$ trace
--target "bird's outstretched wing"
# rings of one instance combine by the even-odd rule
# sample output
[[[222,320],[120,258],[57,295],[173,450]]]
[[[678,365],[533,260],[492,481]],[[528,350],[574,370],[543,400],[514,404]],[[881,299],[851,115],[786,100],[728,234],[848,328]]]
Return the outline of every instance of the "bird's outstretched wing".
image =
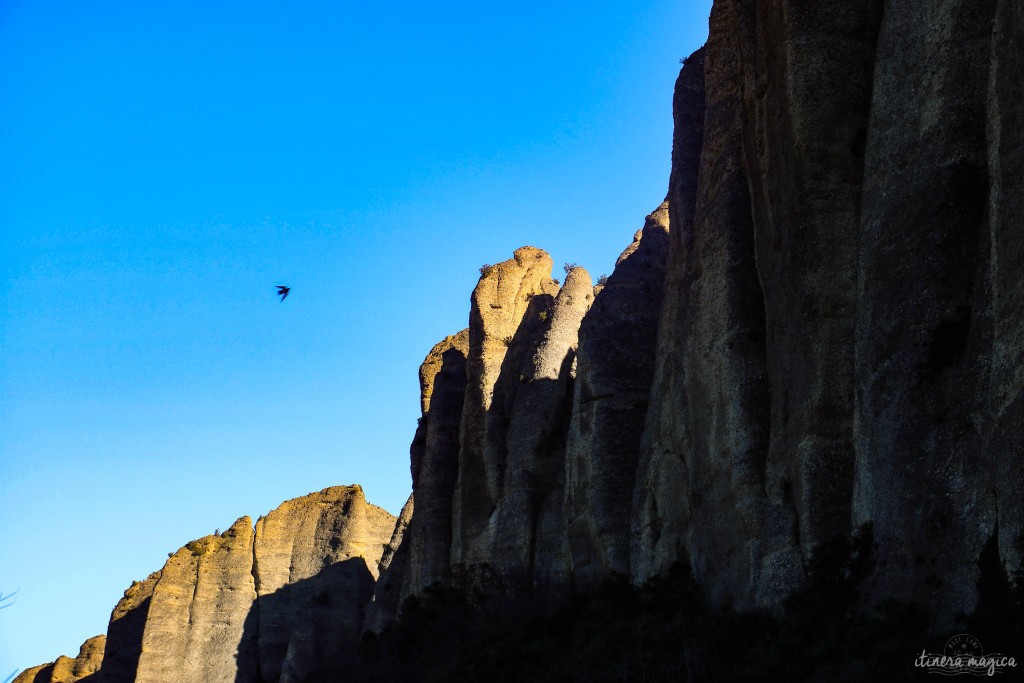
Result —
[[[282,303],[288,295],[290,291],[290,287],[279,285],[277,287],[278,292],[277,293],[281,298]]]

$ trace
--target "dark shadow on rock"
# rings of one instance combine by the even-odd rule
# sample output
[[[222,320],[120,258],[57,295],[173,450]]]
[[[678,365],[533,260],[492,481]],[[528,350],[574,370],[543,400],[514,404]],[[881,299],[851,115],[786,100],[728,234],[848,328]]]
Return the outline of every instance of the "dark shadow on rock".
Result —
[[[30,683],[52,683],[53,664],[50,664],[39,670]]]
[[[242,638],[239,645],[236,683],[324,683],[342,679],[355,656],[355,648],[360,635],[365,607],[373,591],[374,580],[363,558],[352,558],[326,567],[315,576],[289,584],[274,592],[257,598],[245,620]]]
[[[103,683],[133,683],[136,677],[142,646],[143,634],[152,598],[148,597],[120,617],[113,618],[108,627],[102,667]]]

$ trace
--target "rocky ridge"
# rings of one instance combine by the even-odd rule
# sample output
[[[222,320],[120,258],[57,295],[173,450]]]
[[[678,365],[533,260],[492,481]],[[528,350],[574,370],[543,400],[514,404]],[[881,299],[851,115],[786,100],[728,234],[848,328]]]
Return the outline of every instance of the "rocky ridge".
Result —
[[[1019,588],[1024,571],[1024,448],[1018,434],[1024,415],[1024,333],[1022,216],[1024,9],[1010,0],[887,3],[844,0],[715,0],[707,44],[684,61],[673,99],[675,130],[667,201],[651,213],[604,286],[594,287],[585,269],[573,268],[560,288],[551,277],[552,259],[539,248],[523,247],[502,263],[484,268],[472,296],[468,328],[436,344],[420,370],[422,416],[411,446],[413,494],[398,521],[383,513],[351,527],[295,512],[278,526],[241,521],[227,533],[178,552],[163,570],[129,590],[112,617],[101,680],[167,680],[172,662],[197,661],[191,680],[305,680],[342,663],[360,630],[380,631],[397,619],[406,600],[468,579],[498,592],[541,597],[587,591],[617,575],[640,584],[684,565],[712,605],[776,610],[822,576],[843,576],[863,609],[894,599],[926,606],[950,629],[980,603],[984,574]],[[331,616],[298,617],[295,604],[329,603]],[[245,548],[259,547],[262,533],[272,545],[246,567]],[[221,656],[233,642],[238,664]],[[296,564],[296,548],[316,549]],[[267,604],[254,618],[243,607]],[[271,609],[272,596],[293,595]]]
[[[314,681],[345,664],[361,632],[364,608],[371,595],[382,555],[397,520],[383,509],[367,503],[360,486],[337,486],[288,501],[255,522],[242,516],[226,531],[194,540],[172,554],[162,570],[129,587],[111,614],[107,635],[88,640],[75,660],[63,657],[52,664],[27,670],[16,679],[20,683],[101,683],[177,681],[238,683]]]

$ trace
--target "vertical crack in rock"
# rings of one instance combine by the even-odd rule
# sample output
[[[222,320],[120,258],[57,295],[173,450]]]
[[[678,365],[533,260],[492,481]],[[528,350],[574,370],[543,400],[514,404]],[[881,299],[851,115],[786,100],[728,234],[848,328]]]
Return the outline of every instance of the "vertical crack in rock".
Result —
[[[245,623],[245,629],[243,633],[243,643],[248,643],[250,648],[257,647],[260,639],[260,618],[261,602],[260,597],[262,589],[260,580],[259,561],[257,550],[257,534],[254,532],[250,548],[251,556],[251,571],[252,583],[255,596]],[[253,653],[251,660],[252,678],[255,683],[262,683],[268,679],[263,674],[261,659],[257,654]],[[240,643],[239,651],[240,659],[244,648]],[[239,676],[236,681],[243,677]]]
[[[566,481],[565,502],[568,531],[567,540],[573,578],[580,587],[594,586],[614,573],[629,575],[630,515],[641,436],[653,379],[658,323],[664,285],[665,261],[668,249],[668,205],[666,201],[647,217],[644,227],[634,235],[634,243],[622,253],[610,278],[581,322],[572,412],[566,450]]]
[[[409,528],[414,512],[414,495],[410,495],[402,509],[396,523],[389,542],[385,547],[378,568],[378,579],[374,585],[371,599],[366,608],[361,630],[379,632],[399,615],[401,603],[410,593],[410,582],[412,543],[405,540],[410,536]],[[443,559],[447,562],[447,549]]]
[[[503,439],[508,460],[504,490],[493,515],[494,534],[488,560],[508,588],[531,591],[536,587],[556,591],[566,584],[570,575],[565,533],[564,490],[565,446],[572,400],[574,365],[581,321],[595,300],[590,273],[578,266],[570,268],[563,286],[548,308],[532,311],[536,318],[520,326],[525,352],[504,366],[496,391],[503,391],[505,410],[501,427],[488,430],[494,440]]]
[[[873,63],[882,6],[880,2],[851,3],[846,0],[827,0],[812,4],[783,0],[756,3],[756,9],[736,12],[741,28],[735,34],[744,82],[744,152],[749,169],[757,269],[764,294],[767,364],[771,401],[771,432],[764,481],[769,507],[793,516],[788,538],[773,537],[766,548],[756,591],[758,603],[776,603],[800,582],[794,561],[807,566],[819,547],[849,537],[854,465],[854,384],[858,257],[865,138],[872,99]],[[782,540],[797,552],[792,559]]]
[[[548,253],[533,247],[522,247],[514,252],[513,258],[484,269],[471,299],[466,391],[461,424],[459,465],[453,505],[453,535],[451,559],[453,565],[468,565],[486,561],[494,540],[492,517],[503,488],[507,453],[504,433],[509,407],[507,390],[495,390],[504,368],[517,366],[521,357],[531,351],[530,345],[537,340],[534,331],[540,313],[548,308],[559,289],[551,277],[552,261]]]

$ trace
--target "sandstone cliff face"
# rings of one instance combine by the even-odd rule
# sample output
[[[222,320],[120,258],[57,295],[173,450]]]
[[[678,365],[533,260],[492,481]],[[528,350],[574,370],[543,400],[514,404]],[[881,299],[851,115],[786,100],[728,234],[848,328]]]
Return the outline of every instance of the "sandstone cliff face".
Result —
[[[178,550],[166,563],[154,588],[142,641],[142,649],[135,678],[136,683],[160,683],[171,680],[186,681],[236,681],[236,672],[242,680],[255,680],[256,668],[252,655],[254,634],[244,632],[245,621],[256,597],[252,569],[253,528],[250,518],[242,517],[221,535],[203,537]]]
[[[523,247],[515,251],[513,258],[485,269],[472,295],[471,302],[466,386],[461,425],[458,475],[453,502],[453,532],[451,562],[457,566],[486,562],[494,542],[492,514],[504,487],[508,453],[505,441],[509,409],[508,368],[520,365],[522,357],[531,353],[536,330],[541,324],[540,313],[548,309],[558,288],[551,277],[552,261],[547,252],[531,247]],[[504,371],[506,379],[505,386],[495,388]]]
[[[18,677],[19,683],[131,682],[260,683],[312,683],[332,676],[350,660],[362,628],[365,605],[371,597],[378,567],[397,520],[388,512],[367,502],[359,485],[334,487],[286,502],[253,524],[247,516],[239,519],[227,531],[190,542],[171,556],[161,571],[131,585],[112,613],[108,635],[88,640],[75,660],[63,656],[52,664],[27,670]]]
[[[321,681],[329,672],[340,670],[351,653],[362,627],[363,608],[371,596],[378,565],[396,519],[383,509],[367,503],[359,486],[331,488],[284,503],[256,523],[251,571],[258,597],[249,623],[254,625],[259,662],[258,681]],[[239,661],[238,679],[244,670]]]
[[[571,576],[565,527],[565,448],[575,375],[579,329],[595,298],[590,274],[584,268],[576,267],[570,270],[550,309],[537,314],[541,323],[530,351],[506,376],[507,403],[510,407],[504,432],[508,456],[505,488],[493,514],[495,533],[489,561],[509,582],[527,588],[552,589],[563,587]]]
[[[665,203],[654,212],[621,257],[606,286],[595,288],[585,268],[572,267],[561,289],[550,278],[552,262],[548,254],[528,246],[516,251],[513,259],[485,269],[473,295],[469,329],[442,341],[427,355],[420,372],[423,415],[411,449],[415,510],[407,529],[395,528],[404,538],[375,593],[366,627],[377,631],[395,618],[405,597],[422,594],[433,583],[483,572],[506,590],[529,593],[562,592],[568,583],[589,578],[596,581],[628,568],[629,517],[616,512],[616,503],[631,499],[636,456],[653,368],[653,355],[668,239],[668,209]],[[589,556],[573,556],[568,529],[570,509],[575,516],[577,539]],[[595,486],[577,472],[593,461],[600,461]],[[585,394],[580,398],[576,368],[586,373]],[[589,328],[591,336],[584,349],[579,334]],[[570,475],[580,488],[569,491]]]

